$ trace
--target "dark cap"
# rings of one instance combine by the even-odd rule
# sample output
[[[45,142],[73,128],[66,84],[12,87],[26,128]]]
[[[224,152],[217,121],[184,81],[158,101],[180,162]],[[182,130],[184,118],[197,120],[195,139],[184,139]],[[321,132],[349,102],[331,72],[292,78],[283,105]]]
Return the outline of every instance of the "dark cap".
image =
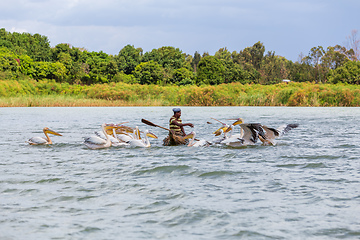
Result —
[[[180,112],[182,110],[179,108],[173,108],[173,112],[176,113],[176,112]]]

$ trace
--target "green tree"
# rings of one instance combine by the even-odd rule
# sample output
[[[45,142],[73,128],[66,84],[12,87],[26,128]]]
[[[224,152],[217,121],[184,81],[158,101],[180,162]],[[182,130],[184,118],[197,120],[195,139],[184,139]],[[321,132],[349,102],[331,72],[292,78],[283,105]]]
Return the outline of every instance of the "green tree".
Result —
[[[194,73],[186,68],[181,68],[174,70],[173,77],[171,80],[171,81],[173,84],[182,85],[186,85],[193,84],[194,82]]]
[[[68,54],[70,56],[71,49],[69,44],[61,43],[62,44],[58,44],[53,48],[51,49],[52,55],[52,61],[59,61],[60,59],[60,55],[64,53]]]
[[[329,73],[328,79],[330,83],[334,83],[335,84],[340,82],[344,83],[353,84],[360,84],[360,62],[358,61],[347,61],[344,65],[335,69],[331,69]]]
[[[10,50],[4,47],[0,47],[0,71],[8,71],[16,73],[19,69],[20,71],[20,61],[17,61],[18,57],[17,55],[16,55]]]
[[[232,58],[232,54],[228,51],[226,47],[225,48],[221,48],[216,52],[214,56],[222,62],[222,64],[225,68],[224,79],[224,83],[237,82],[243,82],[244,78],[244,71],[242,67],[234,62]]]
[[[49,62],[36,62],[35,61],[34,66],[35,71],[34,72],[33,77],[38,80],[43,79],[53,79],[57,81],[61,81],[65,78],[66,74],[66,70],[65,66],[62,63],[58,62],[53,63]]]
[[[213,56],[207,56],[202,58],[198,65],[197,76],[197,83],[200,84],[204,84],[215,85],[219,84],[224,83],[225,77],[225,73],[226,69],[225,68],[220,60]]]
[[[35,71],[34,67],[34,63],[33,59],[26,55],[21,55],[19,56],[20,68],[20,72],[23,74],[28,76],[33,77]]]
[[[241,51],[240,50],[239,57],[238,57],[241,64],[245,65],[246,64],[250,64],[257,70],[259,70],[261,65],[262,60],[264,55],[265,49],[264,45],[259,41],[260,42],[255,43],[252,47],[248,47]]]
[[[115,56],[115,60],[117,64],[119,73],[120,71],[124,72],[126,74],[130,74],[134,71],[136,66],[141,63],[141,57],[142,49],[138,48],[136,49],[134,46],[130,45],[126,45],[123,49],[122,48],[117,56]]]
[[[4,46],[12,50],[15,54],[20,55],[26,54],[30,57],[35,61],[50,61],[51,59],[50,43],[47,37],[39,34],[19,33],[15,32],[13,33],[7,32],[3,27],[0,31],[0,46]]]
[[[332,47],[330,45],[325,53],[321,58],[321,64],[326,68],[331,69],[335,69],[341,66],[348,61],[353,58],[354,52],[351,50],[347,50],[346,48],[339,45]]]
[[[326,79],[323,73],[323,65],[321,65],[321,59],[325,53],[325,51],[322,46],[317,46],[319,47],[312,47],[307,57],[305,57],[305,62],[310,65],[314,67],[314,69],[315,79],[316,83],[321,82]]]
[[[275,52],[271,52],[269,51],[264,57],[261,65],[260,72],[261,76],[260,83],[263,84],[273,84],[278,83],[283,79],[289,78],[288,77],[287,60],[283,57],[275,55]]]
[[[196,51],[194,54],[193,61],[192,59],[191,65],[193,69],[194,72],[197,72],[197,68],[198,64],[199,63],[201,59],[201,55]]]
[[[294,63],[290,61],[287,63],[288,77],[288,78],[294,81],[299,82],[309,82],[314,81],[314,76],[313,71],[314,73],[314,68],[310,65],[304,62],[296,62]]]
[[[102,83],[107,83],[114,77],[117,72],[117,70],[116,63],[111,59],[109,55],[101,51],[99,52],[84,52],[86,60],[85,64],[82,65],[82,67],[87,73],[82,77],[81,81],[87,84]]]
[[[163,68],[176,69],[184,67],[189,67],[191,66],[187,66],[185,56],[186,58],[186,54],[182,53],[182,51],[178,48],[168,46],[166,47],[162,47],[158,49],[154,49],[150,52],[146,52],[144,55],[142,60],[143,62],[154,61],[160,64]]]
[[[158,63],[154,61],[150,61],[148,62],[143,62],[136,66],[134,71],[133,74],[134,76],[140,84],[163,84],[163,80],[164,72],[162,66]]]

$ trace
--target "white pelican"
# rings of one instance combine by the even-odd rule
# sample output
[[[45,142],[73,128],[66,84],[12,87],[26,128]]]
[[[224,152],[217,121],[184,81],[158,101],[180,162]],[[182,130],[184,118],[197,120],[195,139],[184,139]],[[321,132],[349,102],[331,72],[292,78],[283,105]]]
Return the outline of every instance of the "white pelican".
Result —
[[[46,137],[47,138],[39,137],[34,137],[30,138],[27,142],[28,143],[31,145],[39,145],[52,144],[52,141],[48,135],[49,134],[57,135],[58,136],[62,136],[62,135],[46,127],[42,129],[44,130],[43,131]]]
[[[262,129],[264,129],[265,133],[265,137],[261,136],[259,136],[259,139],[262,141],[263,145],[276,145],[275,139],[283,135],[292,129],[296,128],[300,125],[296,124],[286,124],[288,125],[283,125],[276,129],[267,127],[268,126],[261,125]]]
[[[106,128],[106,124],[105,123],[101,125],[102,131],[105,136],[106,140],[98,136],[92,136],[84,138],[84,143],[88,148],[93,149],[98,149],[107,148],[111,146],[111,141],[109,136],[106,131],[105,126]]]
[[[217,138],[213,139],[213,143],[215,144],[219,144],[219,143],[227,138],[229,138],[232,134],[232,128],[230,132],[230,128],[229,131],[228,129],[231,125],[226,124],[214,118],[211,118],[217,121],[223,125],[220,128],[213,132]],[[240,117],[239,119],[235,119],[239,121],[241,120],[242,122],[242,120]],[[227,129],[228,131],[226,131]]]
[[[117,133],[117,137],[120,141],[128,143],[130,141],[134,139],[135,139],[132,135],[125,133]]]
[[[222,124],[222,126],[214,132],[212,133],[216,135],[214,136],[218,136],[222,134],[221,130],[225,131],[229,126],[229,125],[222,122],[221,121],[214,118],[210,118],[215,120]]]
[[[239,139],[241,137],[241,133],[237,134],[233,134],[234,128],[234,126],[238,125],[242,123],[243,123],[243,119],[239,118],[233,123],[233,124],[225,126],[221,128],[214,132],[215,134],[216,135],[220,135],[218,134],[216,134],[220,129],[220,133],[221,135],[223,132],[223,137],[219,137],[218,139],[215,139],[215,143],[221,143],[226,144],[224,143],[235,141],[233,142],[239,141],[238,137]],[[243,130],[240,131],[243,132]]]
[[[130,144],[127,142],[125,142],[119,139],[117,133],[116,135],[116,131],[114,127],[113,129],[113,134],[114,138],[119,142],[113,143],[111,144],[114,146],[127,146]]]
[[[203,139],[199,140],[197,140],[195,141],[196,134],[193,130],[192,132],[185,136],[184,138],[191,138],[191,139],[188,145],[186,146],[191,147],[202,147],[209,146],[211,143]]]
[[[106,126],[105,129],[107,134],[110,139],[111,143],[111,146],[117,147],[118,146],[125,146],[129,145],[129,144],[118,139],[117,136],[116,132],[114,127],[112,127]],[[102,131],[95,131],[95,134],[99,137],[105,140],[106,140],[106,136],[105,135]],[[111,134],[113,135],[110,135]]]
[[[151,145],[149,140],[148,137],[157,138],[157,136],[147,130],[144,131],[145,139],[141,139],[139,133],[140,135],[140,133],[137,126],[135,132],[137,133],[135,133],[139,139],[131,139],[129,142],[130,146],[135,147],[150,147]]]
[[[236,125],[240,125],[241,130],[240,134],[236,134],[232,135],[221,142],[223,144],[228,145],[226,146],[238,147],[250,145],[255,145],[255,144],[259,138],[259,135],[264,136],[262,137],[266,138],[264,134],[262,127],[261,129],[261,124],[257,123],[242,123],[242,119],[240,120],[239,118],[239,120],[233,123],[226,131],[231,131]]]

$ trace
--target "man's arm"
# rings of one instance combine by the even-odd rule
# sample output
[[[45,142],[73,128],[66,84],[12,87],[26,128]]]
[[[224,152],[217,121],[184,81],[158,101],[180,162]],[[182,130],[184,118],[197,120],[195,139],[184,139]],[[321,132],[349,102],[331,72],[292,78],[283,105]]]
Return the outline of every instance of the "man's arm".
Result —
[[[172,123],[178,126],[182,127],[187,126],[189,126],[193,128],[195,126],[191,123],[186,123],[182,124],[178,122],[175,120],[173,120]]]

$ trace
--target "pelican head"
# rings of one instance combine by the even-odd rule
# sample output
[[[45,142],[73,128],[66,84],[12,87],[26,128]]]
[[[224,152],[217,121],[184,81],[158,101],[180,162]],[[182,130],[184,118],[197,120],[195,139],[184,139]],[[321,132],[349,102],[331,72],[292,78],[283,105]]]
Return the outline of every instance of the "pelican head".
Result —
[[[235,126],[243,123],[244,122],[242,118],[237,118],[239,119],[234,119],[232,120],[237,120],[231,125]]]
[[[52,130],[47,127],[46,126],[43,130],[44,133],[53,134],[53,135],[62,136],[61,134],[56,132]]]
[[[117,127],[115,124],[102,124],[104,125],[104,129],[106,133],[106,134],[111,135],[113,134],[113,129]]]

